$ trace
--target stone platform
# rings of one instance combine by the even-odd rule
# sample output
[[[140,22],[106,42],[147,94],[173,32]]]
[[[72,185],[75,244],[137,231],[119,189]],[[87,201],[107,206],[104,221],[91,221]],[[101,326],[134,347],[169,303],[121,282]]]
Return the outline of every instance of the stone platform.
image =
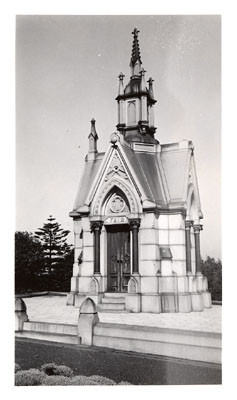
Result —
[[[22,325],[18,324],[16,331],[16,337],[27,338],[46,341],[72,344],[77,346],[85,345],[110,348],[114,349],[186,359],[212,363],[221,364],[221,306],[215,306],[202,312],[154,314],[150,313],[117,313],[99,312],[98,319],[95,306],[92,300],[88,298],[88,304],[79,316],[79,309],[72,306],[66,306],[66,296],[47,295],[39,297],[28,297],[24,298],[27,310],[28,322],[24,316]],[[25,308],[24,304],[19,299],[18,306]],[[95,321],[91,324],[91,317]]]
[[[99,313],[100,322],[120,324],[135,325],[151,327],[179,329],[204,332],[221,333],[221,313],[222,307],[218,305],[213,305],[211,309],[206,309],[201,312],[179,313],[164,313],[160,314],[144,313],[115,313]],[[66,306],[66,296],[43,296],[39,297],[28,297],[23,299],[27,307],[28,316],[30,321],[34,321],[69,324],[72,325],[77,325],[79,309],[72,306]]]

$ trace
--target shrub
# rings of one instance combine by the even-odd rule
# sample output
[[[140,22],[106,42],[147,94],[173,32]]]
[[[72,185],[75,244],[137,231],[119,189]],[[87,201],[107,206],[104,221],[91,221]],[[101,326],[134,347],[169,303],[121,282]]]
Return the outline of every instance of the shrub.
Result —
[[[41,385],[42,381],[44,380],[45,376],[44,372],[37,370],[39,369],[32,369],[34,368],[27,370],[21,370],[15,373],[15,385],[18,386],[36,386]]]
[[[76,385],[80,386],[85,385],[116,385],[116,383],[112,380],[108,378],[101,376],[94,375],[89,377],[81,375],[79,375],[71,378],[69,385]]]
[[[19,364],[15,363],[15,373],[21,370],[21,368]]]
[[[41,366],[41,372],[42,370],[45,374],[50,375],[70,377],[74,376],[73,375],[73,370],[70,368],[64,365],[58,365],[54,363],[49,363]]]
[[[96,385],[98,384],[94,381],[90,379],[90,377],[79,375],[71,378],[70,381],[69,385],[79,386],[88,385]]]
[[[71,379],[71,378],[65,376],[53,375],[50,376],[46,375],[41,384],[43,386],[58,386],[56,385],[63,386],[70,385]]]
[[[106,377],[95,375],[93,375],[89,377],[90,380],[94,382],[96,383],[94,384],[101,385],[114,385],[117,383],[111,379],[110,379]]]

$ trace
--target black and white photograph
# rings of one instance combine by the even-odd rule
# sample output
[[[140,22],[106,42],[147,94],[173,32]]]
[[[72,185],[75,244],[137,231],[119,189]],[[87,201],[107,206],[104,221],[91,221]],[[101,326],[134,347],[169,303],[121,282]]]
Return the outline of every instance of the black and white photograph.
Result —
[[[15,15],[16,158],[15,287],[15,386],[202,385],[222,385],[222,244],[221,187],[221,15],[137,15],[132,15]]]

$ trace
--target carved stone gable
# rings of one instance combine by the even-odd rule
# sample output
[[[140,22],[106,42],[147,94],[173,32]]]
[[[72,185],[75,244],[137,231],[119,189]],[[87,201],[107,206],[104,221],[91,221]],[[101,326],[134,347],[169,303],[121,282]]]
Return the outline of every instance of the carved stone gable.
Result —
[[[115,152],[112,159],[105,177],[105,182],[109,180],[111,178],[115,176],[120,176],[121,178],[128,179],[128,176],[122,164],[117,152]]]

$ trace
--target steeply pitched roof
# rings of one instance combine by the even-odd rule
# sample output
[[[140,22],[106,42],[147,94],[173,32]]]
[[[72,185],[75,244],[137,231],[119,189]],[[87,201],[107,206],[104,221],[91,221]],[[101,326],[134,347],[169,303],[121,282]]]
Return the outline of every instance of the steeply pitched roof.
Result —
[[[97,172],[100,167],[101,164],[105,153],[98,153],[95,159],[91,161],[85,160],[85,163],[78,190],[73,209],[73,212],[77,210],[81,207],[85,205],[85,201],[89,191],[94,181]]]
[[[135,151],[126,145],[119,145],[119,151],[126,164],[126,167],[130,172],[136,184],[137,188],[140,188],[140,197],[151,202],[158,208],[167,209],[174,207],[181,207],[185,206],[186,199],[189,180],[189,174],[191,166],[191,157],[193,157],[193,147],[192,142],[184,141],[179,143],[169,144],[160,146],[160,151],[156,152]],[[98,170],[103,170],[108,160],[108,154],[112,155],[112,151],[105,156],[105,153],[99,153],[94,160],[90,161],[86,160],[84,169],[80,183],[78,192],[74,206],[73,211],[78,211],[82,207],[89,206],[86,202],[89,192],[96,184],[95,179],[98,179]]]
[[[162,150],[160,154],[162,166],[163,168],[169,194],[170,199],[169,201],[170,203],[181,202],[185,201],[185,191],[187,183],[189,170],[190,166],[191,153],[192,151],[190,147],[183,148],[179,146],[179,142],[174,144],[166,145],[161,146]]]
[[[156,153],[134,152],[129,147],[125,146],[123,148],[129,162],[133,169],[147,199],[161,206],[166,204],[166,200],[164,194],[164,190],[162,190],[162,184],[158,162],[157,155]]]

